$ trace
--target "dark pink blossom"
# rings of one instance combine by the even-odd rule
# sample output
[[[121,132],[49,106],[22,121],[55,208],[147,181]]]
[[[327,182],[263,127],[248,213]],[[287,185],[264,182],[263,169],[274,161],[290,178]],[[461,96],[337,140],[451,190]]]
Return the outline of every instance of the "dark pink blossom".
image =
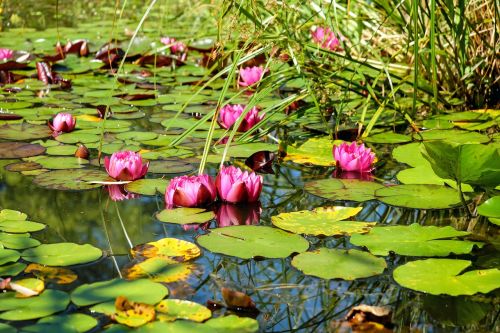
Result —
[[[239,73],[240,80],[238,83],[240,86],[245,87],[251,86],[258,82],[262,79],[264,72],[264,71],[263,67],[259,66],[252,66],[254,67],[250,67],[240,68]]]
[[[253,172],[243,171],[240,169],[233,166],[223,167],[222,168],[217,176],[216,181],[217,192],[220,199],[226,202],[235,203],[254,202],[258,201],[262,188],[262,184],[263,180],[262,176],[258,175]]]
[[[242,114],[245,108],[244,105],[237,104],[235,105],[227,105],[221,108],[219,115],[219,125],[225,129],[229,129],[238,119]],[[238,129],[239,132],[245,132],[251,129],[254,125],[258,123],[264,118],[265,114],[259,114],[260,110],[256,107],[254,107],[247,112]]]
[[[333,153],[337,168],[341,169],[343,171],[355,171],[360,173],[373,171],[371,170],[373,169],[372,165],[375,159],[375,155],[370,148],[367,148],[362,144],[358,146],[356,142],[352,142],[351,144],[345,143],[338,145],[333,145]]]
[[[323,48],[333,51],[340,49],[340,42],[333,31],[329,27],[323,28],[325,27],[317,27],[311,30],[311,35],[314,42]]]
[[[199,207],[208,205],[215,201],[216,197],[216,189],[213,180],[210,176],[203,174],[204,175],[192,176],[179,176],[171,180],[165,194],[165,199],[167,208],[180,207]]]
[[[106,156],[104,160],[106,172],[113,178],[117,180],[124,181],[132,181],[144,177],[147,172],[149,166],[149,162],[145,163],[144,164],[141,155],[132,151],[119,151],[112,154],[111,158]]]
[[[0,61],[4,60],[8,60],[12,58],[14,53],[14,51],[6,48],[0,48]]]
[[[260,220],[261,208],[259,203],[255,204],[236,205],[234,204],[223,203],[216,209],[216,215],[217,227],[225,227],[235,225],[251,225],[258,224]]]

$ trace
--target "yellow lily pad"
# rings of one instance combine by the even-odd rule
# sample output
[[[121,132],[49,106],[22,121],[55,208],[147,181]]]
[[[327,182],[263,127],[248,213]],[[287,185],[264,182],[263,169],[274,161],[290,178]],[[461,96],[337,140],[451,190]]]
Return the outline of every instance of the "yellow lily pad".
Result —
[[[173,259],[177,261],[187,261],[200,256],[201,252],[200,248],[193,243],[175,238],[164,238],[157,241],[143,244],[135,246],[131,251],[132,255],[135,257],[139,257],[152,258],[156,257]]]
[[[32,273],[36,277],[41,280],[52,283],[61,284],[69,284],[73,282],[77,279],[77,274],[71,270],[66,268],[56,267],[51,267],[38,264],[34,263],[30,263],[25,269],[25,273]]]
[[[119,323],[126,325],[130,327],[138,327],[143,325],[154,320],[156,314],[154,306],[148,304],[136,302],[128,301],[124,296],[120,296],[116,298],[115,305],[116,311],[112,318]]]
[[[169,283],[186,280],[192,272],[194,268],[194,265],[187,263],[180,263],[172,259],[162,258],[154,257],[156,258],[149,258],[129,268],[124,272],[127,279],[134,279],[147,278],[155,282]]]
[[[185,300],[175,299],[165,299],[156,305],[156,309],[159,313],[158,316],[158,320],[170,322],[179,319],[183,319],[190,320],[198,322],[202,322],[210,318],[212,314],[210,310],[204,306],[200,304],[193,302]]]

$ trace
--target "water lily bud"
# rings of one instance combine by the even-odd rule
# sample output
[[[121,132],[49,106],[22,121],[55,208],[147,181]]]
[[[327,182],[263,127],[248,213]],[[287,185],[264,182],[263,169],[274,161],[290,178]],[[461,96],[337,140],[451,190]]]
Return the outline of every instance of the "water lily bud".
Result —
[[[264,71],[263,67],[259,66],[254,66],[252,67],[248,67],[242,68],[239,70],[239,74],[240,80],[238,83],[240,86],[245,87],[251,86],[260,81],[264,75]]]
[[[144,164],[141,155],[132,151],[119,151],[112,154],[111,158],[106,156],[104,160],[105,166],[106,171],[111,177],[117,180],[124,181],[132,181],[144,177],[147,172],[149,166],[149,162]]]
[[[74,129],[76,125],[76,120],[74,116],[68,113],[60,112],[62,113],[59,113],[53,118],[51,122],[49,121],[48,125],[53,131],[58,133],[63,132],[70,132]]]
[[[245,108],[246,107],[242,105],[237,104],[235,105],[227,105],[221,108],[219,115],[219,123],[221,127],[225,129],[229,129],[238,119],[242,114]],[[245,132],[251,129],[254,125],[258,123],[264,118],[265,114],[259,114],[260,110],[256,107],[254,107],[248,111],[238,128],[238,132]]]
[[[317,27],[311,31],[311,35],[314,42],[323,48],[333,51],[340,49],[340,42],[333,31],[329,28]]]
[[[81,144],[77,149],[75,153],[75,157],[81,158],[84,159],[88,159],[90,155],[90,151],[88,149],[85,145]]]

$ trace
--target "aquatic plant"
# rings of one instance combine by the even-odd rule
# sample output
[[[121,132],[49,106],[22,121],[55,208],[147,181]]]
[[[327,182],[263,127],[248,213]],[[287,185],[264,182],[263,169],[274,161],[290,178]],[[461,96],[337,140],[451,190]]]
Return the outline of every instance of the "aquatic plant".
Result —
[[[222,128],[227,129],[231,128],[231,127],[243,113],[245,109],[244,105],[237,104],[235,105],[227,105],[221,108],[219,115],[219,123]],[[238,129],[239,132],[246,132],[263,119],[265,115],[263,113],[259,114],[259,108],[253,107],[246,113]]]
[[[332,30],[328,27],[316,27],[311,30],[311,36],[314,42],[323,48],[328,49],[332,51],[337,51],[340,47],[340,41]]]
[[[48,125],[53,132],[58,133],[65,132],[69,132],[73,131],[76,125],[76,120],[74,116],[68,113],[62,112],[56,115],[52,120],[48,122]]]
[[[187,48],[186,44],[180,41],[178,41],[174,38],[168,37],[163,37],[159,40],[169,48],[171,53],[178,56],[180,60],[185,61],[187,57]]]
[[[165,193],[165,199],[167,208],[180,207],[197,207],[209,205],[215,201],[216,197],[216,188],[213,180],[209,175],[203,174],[202,175],[192,176],[180,176],[172,179]]]
[[[369,172],[373,169],[372,166],[375,158],[375,154],[371,150],[370,148],[367,148],[362,144],[358,146],[356,142],[352,142],[351,144],[345,143],[338,145],[334,145],[333,149],[333,153],[336,164],[337,167],[344,171],[356,171],[362,173]]]
[[[13,57],[13,50],[12,50],[5,48],[0,48],[0,60],[7,60]]]
[[[132,181],[144,177],[148,170],[149,162],[144,163],[140,154],[132,151],[119,151],[112,154],[111,158],[106,156],[104,160],[107,173],[113,178],[117,180],[124,181]]]
[[[239,72],[239,76],[240,80],[238,84],[243,87],[248,87],[253,85],[260,81],[263,77],[264,71],[263,67],[259,66],[254,66],[252,67],[248,67],[240,68]]]
[[[221,200],[232,203],[250,202],[254,202],[258,201],[262,188],[262,184],[263,180],[262,176],[258,175],[253,172],[243,171],[239,168],[232,166],[227,167],[222,167],[216,178],[216,182],[217,192]]]
[[[120,201],[132,199],[140,197],[139,196],[139,195],[132,193],[126,191],[123,185],[108,185],[106,187],[108,191],[110,199],[113,201]]]

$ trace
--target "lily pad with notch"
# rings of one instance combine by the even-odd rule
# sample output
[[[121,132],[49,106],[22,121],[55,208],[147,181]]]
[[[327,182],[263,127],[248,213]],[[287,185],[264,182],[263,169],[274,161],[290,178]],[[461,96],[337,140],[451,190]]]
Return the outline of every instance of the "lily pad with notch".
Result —
[[[139,257],[150,258],[158,257],[163,258],[173,259],[177,261],[187,261],[198,257],[202,254],[200,248],[193,243],[184,240],[173,238],[164,238],[157,241],[137,245],[131,249],[132,256],[135,258]]]
[[[73,243],[56,243],[52,244],[43,244],[35,248],[24,250],[21,255],[23,260],[30,262],[37,263],[49,266],[67,266],[87,263],[92,262],[102,257],[103,252],[99,249],[89,244],[80,245]]]
[[[93,169],[73,169],[71,170],[57,170],[44,173],[36,176],[33,181],[36,184],[42,187],[59,190],[87,190],[100,187],[102,184],[90,182],[97,181],[105,182],[108,181],[114,181],[105,172]]]
[[[161,178],[157,179],[146,179],[141,179],[133,181],[129,183],[125,184],[125,191],[143,195],[155,195],[158,193],[164,194],[167,187],[168,187],[169,181],[165,179]]]
[[[207,211],[202,208],[193,208],[182,207],[178,208],[170,209],[165,209],[156,214],[155,218],[162,222],[178,224],[205,223],[215,218],[215,214],[211,211]]]
[[[384,186],[374,182],[357,180],[358,179],[338,179],[332,178],[330,179],[325,179],[312,181],[305,184],[304,189],[314,195],[331,200],[346,200],[362,202],[375,199],[375,191],[385,188]]]
[[[387,266],[384,259],[376,257],[369,253],[353,249],[349,250],[344,250],[324,248],[320,248],[310,252],[303,252],[293,258],[291,265],[305,273],[303,274],[316,276],[325,279],[335,279],[352,280],[360,278],[364,278],[380,274],[384,271]]]
[[[389,205],[408,208],[423,209],[446,209],[455,207],[461,204],[461,199],[457,190],[443,186],[437,185],[411,184],[406,185],[398,185],[382,188],[375,191],[376,198],[381,201]]]
[[[33,144],[21,142],[0,142],[0,159],[14,159],[40,155],[44,153],[46,149],[42,146],[38,144]]]
[[[57,290],[48,289],[38,296],[26,298],[17,298],[15,292],[0,293],[0,320],[17,321],[35,319],[45,317],[58,312],[65,310],[70,301],[69,297],[65,292]]]
[[[285,258],[294,253],[298,253],[306,251],[309,247],[309,243],[305,239],[298,235],[286,232],[282,230],[265,226],[232,226],[221,228],[211,229],[209,234],[199,236],[197,239],[198,244],[212,252],[247,259],[256,257],[271,258]]]
[[[466,236],[471,233],[456,230],[450,226],[443,227],[431,226],[422,226],[417,223],[414,223],[408,226],[388,226],[372,228],[368,234],[360,235],[353,235],[349,241],[354,245],[367,247],[370,252],[376,255],[385,256],[392,252],[399,255],[412,256],[447,256],[451,254],[466,254],[471,252],[475,246],[482,247],[485,243],[460,240],[453,238]]]

